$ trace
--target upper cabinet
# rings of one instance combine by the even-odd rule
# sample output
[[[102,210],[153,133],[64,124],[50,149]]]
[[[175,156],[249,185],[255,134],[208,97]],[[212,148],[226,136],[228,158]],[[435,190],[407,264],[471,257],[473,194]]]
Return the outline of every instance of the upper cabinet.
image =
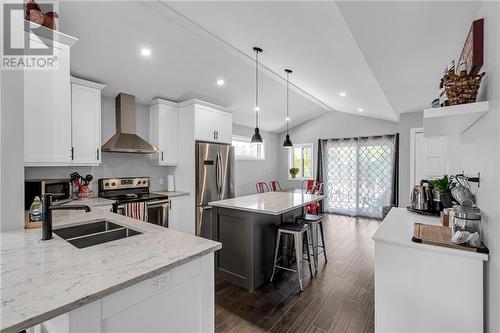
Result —
[[[99,165],[101,161],[101,90],[105,87],[104,85],[72,77],[71,80],[71,144],[72,155],[71,165]]]
[[[51,39],[33,35],[35,34],[27,32],[27,37],[33,45],[39,44],[42,49],[46,43],[53,51],[54,67],[49,69],[25,69],[24,74],[24,158],[26,166],[51,165],[68,165],[71,161],[71,97],[70,74],[70,48],[77,40],[69,36],[57,32],[53,32],[55,38]]]
[[[176,103],[157,98],[152,101],[150,105],[150,143],[155,146],[160,150],[159,154],[153,156],[154,161],[157,161],[158,165],[175,166],[178,162],[179,132],[179,111]]]
[[[219,110],[215,108],[199,104],[195,104],[195,140],[210,142],[214,142],[231,144],[232,140],[232,114]]]

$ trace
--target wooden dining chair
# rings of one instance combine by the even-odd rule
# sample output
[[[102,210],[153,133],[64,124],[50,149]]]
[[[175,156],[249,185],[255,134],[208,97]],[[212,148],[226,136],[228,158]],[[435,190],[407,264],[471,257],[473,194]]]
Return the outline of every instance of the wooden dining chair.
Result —
[[[263,193],[268,192],[270,191],[268,186],[266,182],[258,182],[256,185],[257,193]]]
[[[274,180],[270,182],[269,185],[271,189],[271,191],[281,191],[282,189],[278,181]]]

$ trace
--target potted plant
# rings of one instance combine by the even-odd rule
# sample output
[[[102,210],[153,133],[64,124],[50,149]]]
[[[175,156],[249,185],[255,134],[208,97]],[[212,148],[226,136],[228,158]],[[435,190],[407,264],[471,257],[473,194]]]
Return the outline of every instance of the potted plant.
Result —
[[[289,170],[291,177],[292,178],[296,178],[296,177],[300,170],[299,168],[292,168]]]
[[[449,179],[447,175],[444,175],[444,177],[439,179],[432,180],[430,181],[430,185],[434,187],[435,190],[439,193],[439,197],[441,202],[443,206],[443,208],[451,208],[452,206],[452,199],[451,190],[453,186],[453,184]]]

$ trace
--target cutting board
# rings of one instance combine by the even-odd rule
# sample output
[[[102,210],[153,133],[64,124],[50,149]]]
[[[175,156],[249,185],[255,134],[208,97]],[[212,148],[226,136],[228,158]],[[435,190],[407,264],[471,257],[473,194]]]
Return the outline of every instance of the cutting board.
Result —
[[[425,244],[445,247],[468,251],[483,253],[489,253],[488,249],[483,243],[481,248],[478,248],[466,245],[455,244],[451,242],[452,232],[451,228],[446,226],[434,225],[423,224],[419,223],[414,223],[414,231],[412,239],[413,242]]]

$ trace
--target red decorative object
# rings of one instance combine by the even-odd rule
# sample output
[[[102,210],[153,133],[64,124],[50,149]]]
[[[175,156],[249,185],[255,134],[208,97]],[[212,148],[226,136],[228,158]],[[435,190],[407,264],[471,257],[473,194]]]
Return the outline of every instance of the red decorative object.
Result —
[[[41,9],[39,5],[33,0],[29,0],[26,4],[25,19],[37,24],[42,25],[48,28],[55,30],[57,29],[56,23],[55,19],[60,17],[56,12],[48,12],[44,14]]]
[[[484,38],[484,19],[478,19],[472,23],[459,59],[459,65],[462,61],[466,61],[467,65],[467,73],[470,75],[477,75],[479,72],[483,64],[483,58],[484,50],[483,52]]]

